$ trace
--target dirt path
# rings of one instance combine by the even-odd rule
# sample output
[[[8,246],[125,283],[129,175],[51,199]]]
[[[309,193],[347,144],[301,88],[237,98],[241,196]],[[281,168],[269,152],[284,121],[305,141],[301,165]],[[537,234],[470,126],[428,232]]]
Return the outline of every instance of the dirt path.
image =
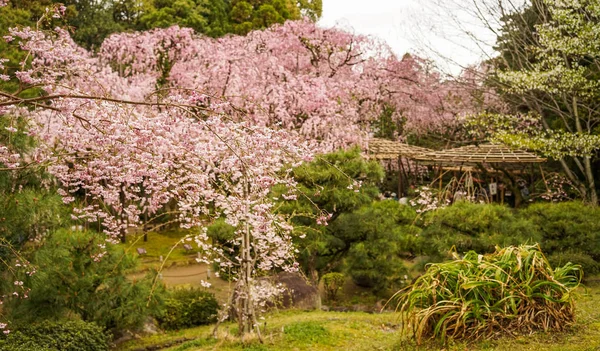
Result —
[[[214,271],[210,268],[210,277],[208,276],[209,266],[203,263],[197,263],[183,266],[173,266],[162,270],[160,278],[168,287],[186,286],[201,287],[201,280],[211,283],[212,287],[208,289],[216,295],[219,300],[227,298],[229,289],[233,287],[229,282],[214,276]],[[139,279],[145,276],[145,272],[141,272],[128,276],[132,279]]]

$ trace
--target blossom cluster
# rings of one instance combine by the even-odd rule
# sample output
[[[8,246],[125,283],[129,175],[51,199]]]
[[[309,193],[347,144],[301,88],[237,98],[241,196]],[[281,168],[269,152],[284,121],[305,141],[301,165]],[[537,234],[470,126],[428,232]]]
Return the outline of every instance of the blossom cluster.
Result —
[[[394,121],[404,124],[402,133],[446,132],[460,124],[456,116],[475,111],[472,77],[467,77],[469,84],[465,85],[445,79],[430,68],[427,61],[408,55],[399,60],[386,45],[371,38],[353,34],[337,29],[323,29],[308,21],[295,21],[261,31],[250,32],[247,36],[234,36],[216,39],[193,35],[191,30],[175,26],[146,32],[116,34],[108,38],[100,48],[99,59],[117,70],[121,75],[131,78],[153,74],[163,89],[187,87],[195,89],[211,99],[225,100],[231,105],[226,114],[264,126],[278,126],[299,131],[304,136],[321,141],[322,145],[330,148],[363,142],[368,135],[371,123],[379,118],[384,110],[391,107]]]
[[[416,207],[416,213],[422,213],[446,207],[449,203],[449,201],[440,200],[439,194],[435,194],[433,190],[430,187],[424,186],[415,190],[416,197],[410,200],[409,202],[411,206]]]

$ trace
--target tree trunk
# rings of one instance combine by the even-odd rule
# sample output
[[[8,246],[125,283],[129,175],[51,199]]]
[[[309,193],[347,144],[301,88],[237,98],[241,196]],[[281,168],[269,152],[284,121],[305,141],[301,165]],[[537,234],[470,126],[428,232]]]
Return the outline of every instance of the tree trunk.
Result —
[[[316,267],[317,256],[316,253],[312,253],[309,258],[308,261],[307,273],[308,273],[311,283],[313,286],[318,287],[319,279],[319,274]]]
[[[263,342],[260,330],[260,326],[258,322],[255,307],[255,302],[252,295],[252,273],[254,266],[254,261],[251,255],[251,233],[249,225],[246,221],[244,224],[244,232],[241,249],[242,253],[241,272],[241,277],[240,291],[237,292],[238,296],[236,300],[236,307],[237,312],[239,333],[242,337],[248,333],[255,331],[260,342]]]
[[[586,181],[586,185],[589,196],[585,199],[596,206],[598,203],[598,198],[595,186],[595,182],[593,172],[591,166],[591,159],[588,155],[583,157],[584,174]],[[581,123],[578,107],[578,101],[577,96],[573,97],[572,108],[576,124],[576,128],[577,132],[583,134],[584,132]],[[589,127],[588,132],[589,134]]]
[[[585,156],[584,158],[585,178],[586,176],[587,185],[589,193],[589,201],[594,205],[598,205],[598,197],[596,189],[595,182],[591,164],[591,159],[589,156]]]
[[[126,243],[126,229],[121,228],[119,237],[122,244]]]

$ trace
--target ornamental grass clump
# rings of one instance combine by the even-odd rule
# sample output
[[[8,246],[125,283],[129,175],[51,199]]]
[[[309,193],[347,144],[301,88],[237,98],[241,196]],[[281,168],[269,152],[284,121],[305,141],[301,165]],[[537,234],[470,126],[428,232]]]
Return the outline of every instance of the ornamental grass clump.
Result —
[[[438,338],[445,342],[448,338],[474,340],[507,334],[513,335],[541,330],[563,331],[571,326],[575,319],[574,305],[572,291],[579,285],[581,274],[579,266],[568,263],[564,266],[553,269],[537,245],[524,245],[516,247],[497,248],[493,254],[481,255],[471,251],[461,258],[449,262],[430,265],[425,273],[410,286],[398,292],[393,298],[398,300],[397,309],[401,313],[407,332],[411,332],[419,345],[425,338]]]

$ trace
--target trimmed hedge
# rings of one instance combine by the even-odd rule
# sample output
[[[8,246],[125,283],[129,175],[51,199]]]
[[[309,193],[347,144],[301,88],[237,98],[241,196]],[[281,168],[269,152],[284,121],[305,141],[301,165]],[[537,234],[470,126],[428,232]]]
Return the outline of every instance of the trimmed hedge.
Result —
[[[548,255],[564,254],[568,253],[573,257],[575,252],[586,273],[593,273],[598,268],[586,263],[590,257],[596,262],[600,262],[600,208],[596,206],[590,206],[577,201],[558,203],[541,203],[532,205],[518,214],[523,218],[533,223],[535,229],[541,236],[540,244],[544,252]]]
[[[59,322],[43,321],[43,322],[14,330],[6,336],[0,338],[0,350],[7,351],[109,351],[109,338],[103,330],[95,324],[81,321],[69,321]]]
[[[578,265],[582,267],[583,272],[588,275],[594,275],[600,273],[600,264],[596,261],[590,256],[584,253],[571,251],[565,252],[557,252],[553,254],[548,256],[548,260],[553,267],[558,267],[563,266],[569,262]]]
[[[424,221],[423,237],[428,244],[429,254],[434,256],[439,255],[446,256],[451,249],[455,249],[459,253],[465,253],[472,250],[481,253],[489,253],[494,252],[496,246],[505,246],[539,242],[541,237],[533,223],[524,216],[519,216],[511,208],[497,204],[477,204],[466,202],[459,202],[452,205],[427,214]]]
[[[477,204],[462,202],[428,213],[421,224],[423,244],[422,250],[436,261],[448,258],[448,252],[453,249],[460,254],[473,250],[482,253],[493,253],[496,246],[502,246],[539,243],[543,251],[549,258],[550,263],[554,265],[562,265],[568,262],[579,264],[587,274],[600,274],[600,207],[590,206],[577,201],[558,203],[535,203],[524,209],[516,210],[496,204]]]
[[[211,323],[215,322],[219,306],[214,294],[198,289],[182,289],[173,292],[171,297],[165,300],[165,307],[162,313],[157,317],[160,327],[167,330],[173,330],[187,328]]]

